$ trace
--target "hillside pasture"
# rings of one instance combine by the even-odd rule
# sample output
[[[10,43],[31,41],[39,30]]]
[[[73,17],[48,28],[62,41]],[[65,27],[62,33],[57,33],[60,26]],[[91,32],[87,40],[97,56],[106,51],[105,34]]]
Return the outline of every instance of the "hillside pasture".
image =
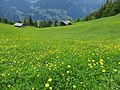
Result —
[[[119,90],[120,88],[120,15],[116,15],[116,16],[105,18],[84,22],[75,23],[71,26],[43,28],[25,27],[27,28],[18,28],[13,26],[0,23],[0,90]]]

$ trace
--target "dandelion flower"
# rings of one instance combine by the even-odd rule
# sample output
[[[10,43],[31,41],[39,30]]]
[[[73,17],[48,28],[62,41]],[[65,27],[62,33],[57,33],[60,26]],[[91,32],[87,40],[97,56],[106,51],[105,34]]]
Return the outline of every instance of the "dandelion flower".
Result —
[[[73,85],[73,88],[76,88],[76,85]]]
[[[119,71],[117,69],[113,69],[114,73],[115,72]]]
[[[91,64],[90,68],[94,67],[92,66]]]
[[[101,62],[100,64],[103,65],[105,64]]]
[[[37,77],[41,76],[39,75],[38,73]]]
[[[117,63],[120,64],[120,62]]]
[[[5,77],[5,74],[3,72],[2,76]]]
[[[100,59],[100,62],[104,62],[104,60],[102,59]]]
[[[96,60],[92,60],[93,64],[95,61]]]
[[[47,89],[49,87],[49,83],[46,83],[45,86]]]
[[[71,66],[69,65],[66,67],[71,68]]]
[[[90,62],[90,60],[87,61]]]
[[[32,90],[35,90],[33,86]]]
[[[68,70],[67,73],[70,73]]]
[[[91,66],[91,64],[88,64],[88,66]]]
[[[63,76],[64,76],[63,72],[62,75]]]
[[[102,68],[105,66],[100,66]]]
[[[95,63],[98,64],[98,62]]]
[[[104,65],[104,60],[102,59],[100,59],[99,63],[102,65]]]
[[[104,70],[103,68],[102,72],[106,72],[105,68]]]
[[[11,85],[8,85],[8,87],[11,87]]]
[[[49,87],[50,90],[52,90],[52,87]]]
[[[83,84],[83,82],[79,82],[82,84]]]
[[[49,78],[48,81],[51,82],[52,80],[52,78]]]

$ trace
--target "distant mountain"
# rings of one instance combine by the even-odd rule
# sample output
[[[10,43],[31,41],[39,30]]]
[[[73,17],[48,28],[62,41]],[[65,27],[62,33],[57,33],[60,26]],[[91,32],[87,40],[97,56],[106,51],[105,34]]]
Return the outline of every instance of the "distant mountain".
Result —
[[[22,18],[27,17],[30,15],[36,20],[45,19],[74,19],[78,17],[83,17],[87,15],[91,12],[97,9],[103,4],[107,1],[105,0],[0,0],[0,17],[2,17],[9,18],[9,19],[17,21],[18,20]]]
[[[14,20],[18,20],[26,16],[27,16],[31,9],[30,8],[31,4],[29,3],[25,0],[0,0],[0,17],[7,18]]]

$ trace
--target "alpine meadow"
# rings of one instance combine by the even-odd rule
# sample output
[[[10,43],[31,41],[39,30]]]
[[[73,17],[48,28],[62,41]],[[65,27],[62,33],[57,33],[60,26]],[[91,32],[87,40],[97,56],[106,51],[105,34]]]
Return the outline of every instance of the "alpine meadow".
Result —
[[[82,20],[77,22],[73,22],[72,25],[60,26],[55,26],[40,28],[35,27],[31,26],[15,27],[14,25],[6,24],[0,21],[0,90],[120,90],[120,13],[113,16],[96,19],[88,21]],[[92,17],[93,13],[90,17]]]
[[[42,90],[46,89],[55,90],[84,90],[89,89],[98,90],[118,90],[120,87],[120,49],[120,15],[109,17],[104,19],[100,19],[86,22],[75,23],[73,26],[43,28],[39,29],[31,27],[23,28],[17,28],[10,25],[0,23],[0,80],[1,78],[0,85],[0,90],[32,90]]]

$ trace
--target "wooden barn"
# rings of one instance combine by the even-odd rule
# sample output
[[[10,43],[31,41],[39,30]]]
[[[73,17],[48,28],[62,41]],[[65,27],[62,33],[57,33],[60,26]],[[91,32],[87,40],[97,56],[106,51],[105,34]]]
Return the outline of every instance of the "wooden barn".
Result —
[[[69,20],[65,21],[63,21],[60,23],[62,27],[63,26],[72,25],[72,22]]]

